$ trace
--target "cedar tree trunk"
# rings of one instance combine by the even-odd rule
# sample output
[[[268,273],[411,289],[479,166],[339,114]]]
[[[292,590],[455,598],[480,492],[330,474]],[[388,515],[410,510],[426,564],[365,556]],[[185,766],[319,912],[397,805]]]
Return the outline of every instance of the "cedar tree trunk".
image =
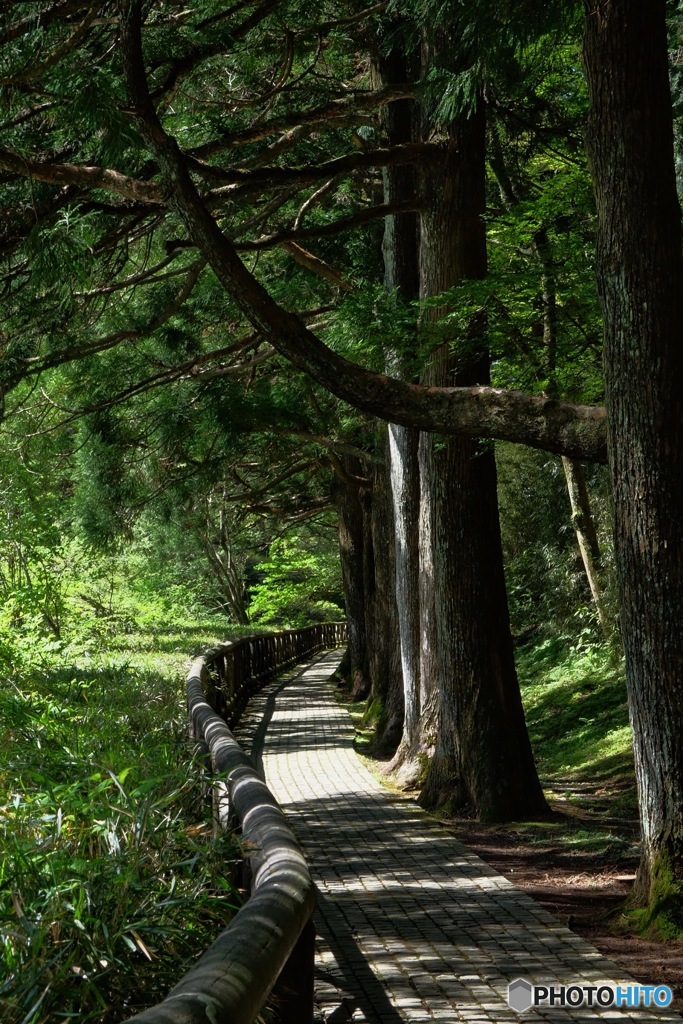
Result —
[[[584,59],[590,90],[589,150],[599,217],[598,283],[605,319],[605,364],[609,462],[615,505],[615,544],[628,689],[640,807],[643,848],[636,888],[638,897],[649,906],[653,923],[681,928],[683,895],[683,272],[681,220],[674,173],[672,111],[668,74],[665,0],[590,0],[587,5]]]
[[[394,587],[398,614],[404,714],[401,742],[391,766],[392,770],[401,768],[401,778],[405,783],[420,770],[415,759],[422,748],[420,732],[421,705],[420,680],[420,578],[418,536],[420,492],[418,461],[418,432],[414,428],[389,424],[389,473],[394,521],[395,569]],[[395,295],[398,304],[417,300],[419,290],[418,247],[418,225],[416,214],[386,217],[383,245],[386,289]],[[387,147],[415,141],[417,110],[414,100],[405,100],[387,106],[381,114]],[[414,166],[408,165],[384,168],[384,203],[414,201],[416,194],[416,175]],[[383,85],[401,84],[415,77],[415,69],[403,50],[396,47],[378,60]],[[387,372],[397,377],[411,376],[409,353],[394,350],[387,351]]]
[[[370,541],[373,553],[373,575],[372,600],[368,612],[369,658],[375,732],[372,749],[379,755],[392,755],[400,741],[403,722],[403,683],[401,669],[398,611],[395,588],[395,570],[394,525],[391,491],[388,476],[388,441],[384,427],[381,431],[387,461],[375,466],[370,508]]]
[[[366,540],[362,487],[360,483],[362,468],[358,459],[345,458],[333,481],[332,495],[338,510],[339,542],[346,611],[348,635],[348,645],[347,654],[340,667],[350,685],[351,693],[356,697],[366,697],[370,690],[368,640],[366,617],[366,575],[368,554],[365,550]]]
[[[423,489],[429,488],[436,647],[440,716],[435,753],[420,800],[424,805],[471,805],[481,820],[509,820],[547,812],[529,742],[515,669],[504,578],[497,501],[495,459],[491,445],[464,438],[454,438],[445,443],[430,435],[427,448],[428,480],[423,480]],[[482,110],[460,114],[452,124],[437,154],[425,162],[424,195],[428,207],[421,219],[421,293],[424,298],[438,294],[465,278],[479,278],[486,274],[485,230],[482,216],[485,206],[485,121]],[[425,377],[430,386],[489,384],[489,362],[482,335],[486,325],[482,317],[477,317],[462,352],[454,352],[446,339],[436,347]],[[446,310],[432,312],[435,318]]]

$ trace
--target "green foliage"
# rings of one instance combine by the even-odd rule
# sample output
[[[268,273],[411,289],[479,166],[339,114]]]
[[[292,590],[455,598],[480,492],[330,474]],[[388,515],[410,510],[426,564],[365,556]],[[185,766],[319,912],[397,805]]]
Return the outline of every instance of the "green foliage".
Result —
[[[274,541],[270,546],[268,556],[254,566],[253,575],[261,581],[250,588],[250,616],[253,623],[289,628],[303,626],[315,621],[335,621],[344,617],[339,560],[335,542],[330,543],[331,538],[322,534],[301,531]]]
[[[230,917],[238,900],[229,872],[240,852],[230,836],[211,839],[210,812],[202,796],[203,772],[184,736],[183,657],[174,652],[200,640],[195,619],[190,626],[176,607],[171,632],[158,617],[145,633],[125,637],[127,650],[120,657],[95,655],[86,634],[67,636],[60,652],[42,651],[42,667],[8,671],[0,695],[0,716],[6,727],[2,739],[2,804],[0,808],[0,932],[2,936],[0,1000],[3,1022],[39,1024],[55,1012],[66,1019],[114,1021],[160,999]],[[205,643],[216,639],[206,622],[200,628]]]
[[[397,295],[388,293],[381,284],[366,283],[363,288],[345,298],[337,307],[326,332],[326,343],[348,358],[380,372],[384,372],[388,356],[399,360],[408,375],[417,374],[422,365],[422,357],[416,358],[416,326],[419,309],[417,304],[403,303]]]
[[[567,486],[560,458],[509,444],[496,445],[501,526],[509,604],[513,633],[520,636],[535,635],[554,638],[579,653],[586,653],[604,644],[582,562],[572,521]],[[589,467],[587,477],[593,515],[601,548],[600,577],[606,609],[617,627],[617,599],[611,528],[611,511],[607,474],[603,467]]]
[[[523,693],[527,723],[542,778],[573,775],[606,778],[628,775],[633,786],[634,775],[627,698],[622,666],[616,667],[609,651],[595,649],[585,654],[577,654],[560,641],[553,639],[524,649],[518,653],[517,666]]]
[[[230,837],[213,840],[201,791],[207,782],[185,739],[184,672],[189,652],[241,632],[226,626],[225,616],[208,616],[207,571],[187,525],[206,520],[210,538],[212,503],[222,496],[209,490],[205,501],[187,507],[188,521],[177,517],[177,494],[167,491],[166,522],[159,509],[101,526],[98,549],[85,542],[86,509],[130,513],[122,459],[131,436],[131,421],[99,415],[83,426],[79,439],[82,476],[74,488],[74,463],[60,455],[72,451],[71,434],[47,434],[2,457],[5,483],[0,499],[7,541],[0,556],[0,658],[4,683],[0,690],[0,718],[3,722],[0,812],[0,1005],[7,1024],[41,1024],[57,1012],[69,1019],[114,1022],[161,998],[228,920],[238,899],[229,873],[239,851]],[[332,552],[333,530],[310,528],[285,570],[300,583],[295,611],[336,618],[322,600],[338,585]],[[233,522],[232,540],[246,545],[262,538]],[[268,605],[268,582],[261,581],[259,593],[264,608]],[[300,578],[314,572],[316,586]]]
[[[185,738],[184,679],[188,653],[226,638],[225,618],[209,617],[202,600],[201,577],[185,579],[166,562],[155,567],[153,548],[142,530],[128,534],[126,547],[110,543],[107,552],[85,544],[76,514],[82,496],[71,480],[73,465],[63,458],[61,447],[69,438],[48,433],[16,451],[3,451],[0,510],[6,538],[0,554],[0,721],[0,940],[0,1017],[9,1024],[40,1024],[57,1014],[75,1020],[116,1021],[161,998],[230,917],[237,900],[230,874],[239,852],[231,836],[213,840],[203,769]],[[99,444],[107,432],[100,421]]]

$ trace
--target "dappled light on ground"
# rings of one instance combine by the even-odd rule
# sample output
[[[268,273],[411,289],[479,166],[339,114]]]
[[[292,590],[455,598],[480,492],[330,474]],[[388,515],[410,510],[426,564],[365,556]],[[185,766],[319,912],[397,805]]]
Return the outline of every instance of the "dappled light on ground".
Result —
[[[336,1024],[350,1020],[372,1024],[422,1024],[432,1020],[511,1023],[519,1019],[507,1004],[507,983],[521,976],[537,984],[627,980],[619,969],[460,843],[451,832],[404,797],[386,792],[364,766],[353,751],[353,728],[346,711],[338,706],[328,677],[339,655],[331,655],[287,684],[273,683],[251,705],[240,735],[248,749],[263,743],[262,764],[269,784],[287,812],[307,854],[321,894],[317,919],[319,935],[318,1006],[320,1021]],[[531,1011],[526,1020],[593,1021],[595,1009],[559,1008]],[[680,1020],[673,1013],[619,1010],[619,1020]]]

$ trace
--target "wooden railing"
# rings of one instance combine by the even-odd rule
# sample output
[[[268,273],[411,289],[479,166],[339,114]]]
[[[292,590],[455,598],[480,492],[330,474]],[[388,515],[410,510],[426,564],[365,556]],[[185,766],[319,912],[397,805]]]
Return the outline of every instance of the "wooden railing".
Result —
[[[205,658],[209,668],[212,693],[209,698],[215,710],[234,728],[249,698],[267,681],[291,666],[306,660],[320,650],[346,645],[346,622],[318,624],[300,629],[249,637],[230,643],[223,644],[208,653]]]
[[[245,639],[221,645],[193,662],[187,684],[191,736],[209,750],[214,771],[220,776],[223,798],[220,817],[225,824],[227,800],[230,818],[239,822],[252,880],[250,897],[229,925],[162,1002],[131,1019],[138,1024],[252,1024],[278,981],[277,1019],[282,1024],[309,1024],[313,1015],[313,962],[315,889],[303,855],[277,803],[230,731],[226,719],[234,726],[250,695],[257,691],[264,682],[323,649],[341,646],[346,642],[346,623],[330,623]]]

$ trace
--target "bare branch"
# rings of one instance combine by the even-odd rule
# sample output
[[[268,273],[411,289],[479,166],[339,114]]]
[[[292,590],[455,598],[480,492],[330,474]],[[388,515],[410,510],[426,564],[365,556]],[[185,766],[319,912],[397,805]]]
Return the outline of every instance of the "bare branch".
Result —
[[[372,15],[381,13],[387,9],[388,5],[388,0],[382,0],[382,1],[353,15],[350,15],[344,18],[337,19],[322,23],[318,26],[316,26],[314,30],[322,34],[326,34],[333,29],[339,27],[346,27],[364,20]]]
[[[318,165],[308,165],[299,167],[271,166],[256,169],[224,168],[202,163],[192,158],[187,158],[187,166],[207,180],[227,183],[211,192],[212,197],[234,197],[256,186],[260,187],[293,183],[304,185],[360,170],[414,163],[433,153],[438,144],[430,142],[414,142],[391,147],[346,154]]]
[[[337,178],[331,178],[320,187],[313,192],[302,204],[298,212],[293,226],[295,230],[299,228],[302,218],[312,207],[321,202],[322,199],[332,192],[338,181]]]
[[[351,291],[353,286],[345,278],[341,272],[294,242],[283,242],[280,247],[298,263],[319,276],[329,281],[337,287],[345,291]]]

